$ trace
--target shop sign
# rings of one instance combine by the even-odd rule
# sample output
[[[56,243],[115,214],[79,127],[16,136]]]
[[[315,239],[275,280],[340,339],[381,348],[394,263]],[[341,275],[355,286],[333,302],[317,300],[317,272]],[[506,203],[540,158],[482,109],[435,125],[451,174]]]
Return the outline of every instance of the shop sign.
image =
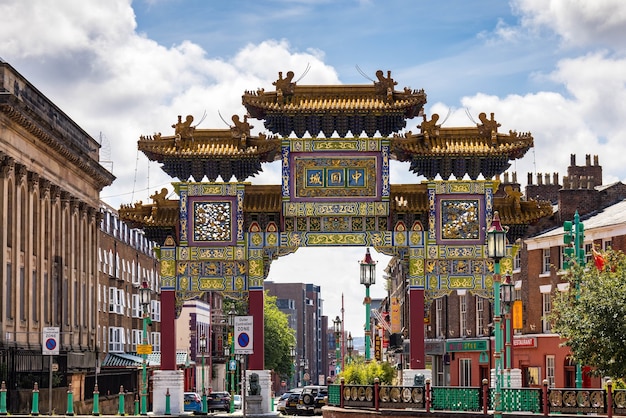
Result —
[[[446,344],[446,352],[464,352],[487,351],[488,349],[488,341],[483,339],[484,340],[474,339],[466,339],[468,340],[452,341],[448,341]]]

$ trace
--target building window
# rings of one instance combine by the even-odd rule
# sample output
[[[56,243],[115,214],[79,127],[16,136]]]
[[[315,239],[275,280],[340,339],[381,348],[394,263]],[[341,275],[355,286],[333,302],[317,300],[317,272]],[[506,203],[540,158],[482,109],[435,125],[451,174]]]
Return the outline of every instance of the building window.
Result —
[[[487,334],[488,330],[485,329],[484,318],[484,299],[480,297],[476,297],[476,336]]]
[[[592,260],[593,256],[592,247],[593,249],[593,243],[589,243],[584,245],[585,251],[585,263],[588,263]]]
[[[551,293],[542,293],[542,331],[545,333],[549,333],[551,330],[551,325],[548,317],[551,311]]]
[[[459,386],[471,386],[471,359],[465,358],[460,358],[459,361]]]
[[[444,334],[444,329],[443,306],[443,298],[439,298],[435,300],[436,310],[435,321],[436,319],[436,334],[437,338],[443,338]]]
[[[603,240],[602,245],[602,249],[606,251],[612,248],[612,240],[610,239],[606,239],[608,240]]]
[[[132,297],[132,305],[131,303],[132,309],[132,317],[135,318],[141,318],[142,316],[139,294],[133,294]]]
[[[519,251],[517,251],[513,259],[513,268],[514,272],[520,271],[521,269],[521,252]]]
[[[467,331],[467,294],[465,293],[459,296],[459,324],[460,328],[459,331],[461,336],[466,335]]]
[[[124,298],[124,293],[123,289],[119,289],[112,287],[109,290],[109,312],[111,313],[124,314],[124,307],[125,303]]]
[[[155,300],[151,301],[151,320],[156,322],[160,322],[160,301],[153,301]]]
[[[550,248],[546,248],[542,250],[542,273],[550,273]]]
[[[142,344],[142,332],[144,332],[140,329],[133,329],[132,332],[132,351],[135,352],[137,351],[137,346],[141,344]]]
[[[109,327],[109,342],[108,346],[109,348],[109,352],[124,352],[124,327]]]
[[[546,358],[546,378],[548,382],[548,386],[550,387],[554,387],[555,385],[555,356],[553,355],[547,355]]]
[[[152,344],[152,350],[155,352],[160,352],[161,350],[160,348],[161,336],[160,332],[153,332],[149,335],[151,336]]]

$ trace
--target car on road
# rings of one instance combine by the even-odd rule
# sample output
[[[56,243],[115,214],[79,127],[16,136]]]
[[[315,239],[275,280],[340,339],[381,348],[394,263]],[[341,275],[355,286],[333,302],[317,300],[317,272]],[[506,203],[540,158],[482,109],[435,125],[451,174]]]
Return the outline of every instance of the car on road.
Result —
[[[184,411],[198,413],[202,412],[202,400],[198,393],[192,392],[184,392]]]
[[[307,414],[311,415],[321,413],[321,409],[326,403],[326,398],[328,394],[328,390],[327,386],[320,386],[315,385],[315,386],[305,386],[300,394],[297,407],[298,411],[298,414]]]
[[[289,395],[286,400],[285,403],[284,411],[281,410],[280,412],[285,415],[298,415],[298,407],[299,397],[302,390],[297,391],[289,392]]]
[[[208,410],[212,412],[217,410],[221,411],[230,412],[230,407],[231,397],[229,393],[224,391],[218,391],[216,392],[211,392],[210,396],[208,400]]]
[[[233,404],[235,409],[241,409],[242,405],[242,396],[237,394],[233,395]]]
[[[277,406],[276,404],[276,409],[279,413],[285,414],[285,409],[287,400],[289,396],[292,392],[284,392],[278,399]]]

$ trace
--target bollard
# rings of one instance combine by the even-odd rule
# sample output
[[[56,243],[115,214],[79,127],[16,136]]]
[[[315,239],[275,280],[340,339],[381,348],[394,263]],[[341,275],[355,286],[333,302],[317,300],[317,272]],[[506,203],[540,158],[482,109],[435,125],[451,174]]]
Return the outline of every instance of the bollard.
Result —
[[[613,404],[612,385],[612,381],[608,379],[607,384],[607,414],[608,418],[612,418],[613,416]]]
[[[94,387],[93,398],[93,406],[92,415],[96,416],[100,415],[99,406],[99,395],[98,386],[96,383]]]
[[[483,408],[483,414],[486,415],[488,414],[489,399],[488,398],[489,394],[488,385],[488,381],[486,378],[482,380],[482,388]]]
[[[340,408],[344,408],[344,390],[345,380],[343,376],[340,379]]]
[[[431,381],[428,377],[425,382],[425,391],[424,395],[426,412],[430,414],[431,404],[432,404],[431,399]]]
[[[375,410],[378,411],[379,409],[379,390],[380,386],[379,382],[379,378],[375,378],[374,381],[374,402]]]
[[[544,417],[549,415],[549,410],[548,389],[548,383],[547,379],[544,379],[542,383],[542,393],[543,413]]]
[[[73,401],[73,392],[71,383],[68,384],[67,397],[67,408],[66,415],[69,416],[73,416],[74,414]]]
[[[137,392],[135,395],[135,402],[134,400],[135,408],[135,415],[139,415],[139,400]]]
[[[0,389],[0,415],[7,415],[6,398],[6,391],[7,393],[6,385],[5,381],[2,381]]]
[[[33,400],[31,412],[31,415],[36,416],[40,415],[39,414],[39,404],[38,406],[39,400],[39,393],[38,384],[36,381],[34,384],[34,388],[32,392],[33,394]]]
[[[119,399],[118,414],[122,416],[126,415],[125,414],[125,406],[124,402],[125,402],[124,394],[124,390],[123,385],[120,386]]]
[[[166,393],[165,406],[165,410],[164,415],[171,415],[170,406],[170,395],[169,388],[167,388]]]

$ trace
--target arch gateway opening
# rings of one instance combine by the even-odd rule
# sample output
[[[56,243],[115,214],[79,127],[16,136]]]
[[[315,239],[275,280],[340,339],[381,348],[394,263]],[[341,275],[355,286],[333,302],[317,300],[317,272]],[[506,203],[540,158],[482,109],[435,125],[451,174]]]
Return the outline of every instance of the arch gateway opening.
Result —
[[[174,135],[141,136],[137,146],[150,160],[160,162],[164,171],[171,176],[178,199],[166,199],[167,189],[153,195],[153,204],[134,203],[120,207],[120,218],[145,231],[149,238],[160,244],[162,327],[162,372],[176,370],[174,324],[176,313],[183,301],[209,290],[248,296],[249,315],[253,316],[254,347],[247,364],[251,370],[263,370],[263,289],[272,261],[305,247],[371,247],[402,264],[409,291],[410,369],[421,369],[424,364],[424,311],[433,300],[461,288],[489,298],[492,292],[494,261],[486,257],[485,237],[496,210],[507,229],[509,243],[522,236],[528,224],[552,213],[550,202],[522,201],[519,191],[505,184],[502,190],[499,175],[534,145],[531,133],[499,133],[494,115],[481,114],[475,127],[442,127],[435,113],[429,118],[422,111],[427,99],[424,90],[398,89],[390,73],[377,72],[377,80],[368,85],[297,85],[292,71],[274,81],[272,90],[245,91],[242,98],[248,114],[241,118],[235,114],[229,129],[195,129],[191,115],[173,125]],[[281,161],[281,185],[256,185],[246,180],[262,171],[262,164]],[[389,161],[407,162],[417,181],[411,184],[392,184]],[[421,116],[418,132],[401,133],[407,120]],[[262,120],[267,133],[252,134],[248,118]]]

